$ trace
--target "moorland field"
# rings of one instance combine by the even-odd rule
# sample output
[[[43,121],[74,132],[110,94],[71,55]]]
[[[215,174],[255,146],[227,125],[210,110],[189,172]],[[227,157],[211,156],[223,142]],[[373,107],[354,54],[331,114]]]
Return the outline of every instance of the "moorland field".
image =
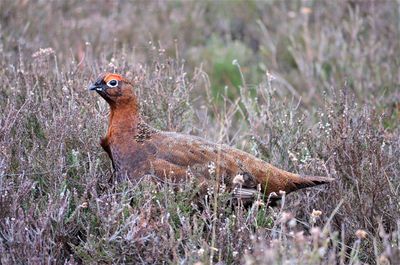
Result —
[[[0,264],[9,264],[254,264],[400,264],[400,1],[253,1],[44,1],[0,0]],[[141,111],[147,122],[156,128],[196,135],[244,150],[283,169],[301,174],[335,177],[332,184],[285,195],[277,207],[271,208],[258,200],[249,208],[228,206],[230,193],[210,189],[200,208],[193,200],[197,188],[190,182],[178,190],[167,183],[135,182],[114,183],[111,162],[98,143],[107,128],[108,105],[97,95],[86,90],[99,73],[107,71],[120,73],[135,82],[135,92],[140,99]]]

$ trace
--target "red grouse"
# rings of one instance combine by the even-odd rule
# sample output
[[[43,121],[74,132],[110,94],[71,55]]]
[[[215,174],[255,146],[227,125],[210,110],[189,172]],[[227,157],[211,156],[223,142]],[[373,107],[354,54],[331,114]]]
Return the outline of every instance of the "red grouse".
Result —
[[[273,192],[277,193],[282,190],[288,193],[299,189],[332,182],[332,178],[322,177],[304,177],[279,169],[252,155],[229,146],[213,143],[199,137],[172,132],[159,131],[149,126],[140,117],[138,99],[134,93],[132,83],[118,74],[108,73],[100,75],[96,81],[88,88],[97,92],[110,106],[109,124],[106,136],[101,139],[101,145],[108,154],[111,160],[118,180],[128,178],[132,180],[139,179],[145,175],[155,176],[157,180],[164,181],[182,182],[190,178],[195,178],[202,191],[216,177],[211,175],[217,174],[224,183],[228,191],[233,192],[234,197],[239,197],[248,201],[253,199],[259,190],[266,196]]]

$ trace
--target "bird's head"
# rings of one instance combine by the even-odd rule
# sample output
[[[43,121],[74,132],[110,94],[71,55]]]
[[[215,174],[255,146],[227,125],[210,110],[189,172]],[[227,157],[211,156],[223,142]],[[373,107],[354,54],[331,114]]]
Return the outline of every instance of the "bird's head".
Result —
[[[100,75],[94,83],[89,86],[89,90],[95,91],[108,102],[111,107],[132,102],[136,102],[136,97],[133,91],[133,87],[132,83],[118,74],[112,73],[105,73]]]

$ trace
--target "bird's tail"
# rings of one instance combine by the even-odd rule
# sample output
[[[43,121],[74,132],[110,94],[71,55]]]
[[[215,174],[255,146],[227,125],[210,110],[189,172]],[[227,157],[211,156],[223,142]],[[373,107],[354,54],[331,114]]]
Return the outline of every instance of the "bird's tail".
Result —
[[[286,192],[291,192],[296,190],[319,185],[326,184],[330,183],[330,182],[334,181],[334,179],[329,177],[315,176],[308,176],[300,177],[299,175],[295,174],[290,174],[289,180],[287,183]]]
[[[333,181],[333,178],[317,176],[301,176],[285,171],[277,169],[274,173],[271,178],[264,179],[265,186],[263,186],[261,191],[254,188],[245,188],[241,187],[234,190],[234,197],[243,200],[252,200],[261,194],[268,195],[268,201],[272,207],[280,198],[281,200],[282,195],[280,191],[284,191],[288,193],[301,189],[329,183]]]

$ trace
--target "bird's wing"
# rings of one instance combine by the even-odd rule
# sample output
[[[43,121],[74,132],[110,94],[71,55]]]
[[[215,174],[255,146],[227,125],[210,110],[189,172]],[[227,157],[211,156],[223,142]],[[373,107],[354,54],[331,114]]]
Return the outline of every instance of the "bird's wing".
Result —
[[[170,173],[179,178],[185,178],[191,173],[195,176],[200,178],[209,179],[214,166],[214,171],[222,177],[227,186],[233,188],[235,187],[234,178],[238,175],[242,176],[241,187],[254,190],[259,189],[262,193],[267,194],[274,192],[278,193],[281,190],[289,192],[302,188],[323,184],[332,181],[332,179],[323,177],[304,177],[279,169],[264,161],[250,154],[226,145],[212,143],[199,137],[171,132],[159,132],[153,136],[150,142],[156,147],[157,151],[150,161],[154,167],[156,174],[166,176]],[[247,196],[248,192],[242,195]]]
[[[258,183],[251,171],[251,166],[247,165],[252,163],[255,157],[225,145],[212,143],[199,137],[170,132],[159,132],[151,137],[147,144],[153,144],[157,150],[156,154],[149,159],[155,173],[160,176],[165,177],[172,176],[180,179],[185,178],[189,175],[206,180],[214,178],[218,175],[219,179],[224,182],[229,190],[234,189],[233,180],[239,174],[243,180],[240,186],[250,189],[256,189]],[[243,157],[237,155],[241,153]]]

